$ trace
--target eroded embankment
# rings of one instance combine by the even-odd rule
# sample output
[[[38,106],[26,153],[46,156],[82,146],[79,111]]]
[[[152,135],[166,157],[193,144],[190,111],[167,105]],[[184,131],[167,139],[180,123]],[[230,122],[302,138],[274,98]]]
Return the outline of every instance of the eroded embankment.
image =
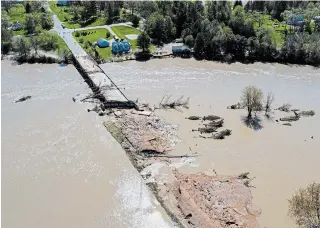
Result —
[[[130,110],[113,110],[113,112],[109,112],[104,125],[112,135],[121,145],[125,150],[132,163],[140,173],[161,204],[174,221],[181,227],[195,228],[220,227],[258,227],[256,219],[261,211],[252,205],[252,196],[246,180],[247,177],[212,175],[202,173],[194,174],[180,174],[177,170],[174,164],[176,157],[166,154],[174,145],[180,141],[176,134],[177,128],[167,123],[149,110],[142,111]],[[197,155],[185,155],[179,157],[191,157]],[[159,173],[165,173],[165,178],[162,177]]]

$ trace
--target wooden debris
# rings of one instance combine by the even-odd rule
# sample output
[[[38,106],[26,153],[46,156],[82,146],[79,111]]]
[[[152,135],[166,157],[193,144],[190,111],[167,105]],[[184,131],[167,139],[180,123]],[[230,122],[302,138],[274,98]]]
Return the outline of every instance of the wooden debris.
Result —
[[[285,104],[284,104],[278,108],[276,109],[278,110],[286,112],[289,112],[291,107],[291,104],[287,103]]]
[[[280,121],[288,121],[286,122],[298,121],[300,119],[299,115],[294,115],[296,116],[291,116],[280,118]]]
[[[24,96],[19,99],[14,102],[16,103],[25,101],[32,98],[31,97],[31,96]]]
[[[231,133],[232,131],[228,129],[225,130],[222,130],[222,131],[215,134],[214,134],[212,138],[215,139],[224,139],[226,135],[227,136],[231,135]]]
[[[193,120],[198,120],[202,118],[198,116],[188,116],[190,117],[186,117],[186,119]]]
[[[292,124],[290,123],[285,123],[282,125],[288,126],[292,126]]]
[[[239,102],[238,103],[227,107],[229,109],[242,109],[243,108]]]
[[[134,110],[130,113],[134,114],[146,116],[149,116],[153,113],[150,111],[138,111]]]
[[[212,121],[207,124],[204,125],[207,127],[218,127],[216,128],[221,127],[222,127],[224,122],[224,121],[225,120],[221,119],[217,121]]]
[[[212,115],[207,115],[209,116],[204,116],[203,119],[205,122],[206,120],[213,121],[218,119],[222,119],[218,116]]]
[[[315,115],[315,111],[311,110],[307,111],[301,111],[299,114],[299,115],[304,116],[311,116]]]
[[[206,127],[202,128],[198,128],[198,130],[201,134],[204,133],[210,133],[217,132],[215,131],[219,128],[215,127]]]

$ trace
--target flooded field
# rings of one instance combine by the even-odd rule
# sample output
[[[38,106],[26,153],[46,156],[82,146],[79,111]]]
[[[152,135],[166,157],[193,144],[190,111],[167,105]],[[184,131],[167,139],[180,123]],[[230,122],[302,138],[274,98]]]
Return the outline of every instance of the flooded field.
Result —
[[[2,186],[2,226],[15,228],[20,227],[67,227],[114,227],[127,228],[172,227],[172,224],[153,196],[148,190],[138,172],[134,169],[122,148],[105,129],[98,115],[86,111],[87,105],[72,102],[72,97],[78,94],[89,92],[86,84],[73,66],[61,67],[57,65],[15,65],[8,61],[2,61]],[[33,96],[30,100],[19,103],[13,103],[16,99],[27,95]]]
[[[320,120],[319,116],[320,106],[318,99],[320,95],[320,70],[309,66],[303,67],[255,63],[251,65],[245,65],[237,63],[229,65],[210,62],[198,62],[191,59],[164,59],[145,62],[126,62],[101,65],[108,74],[129,98],[158,105],[165,93],[171,94],[173,99],[178,98],[183,95],[190,98],[190,109],[177,111],[156,111],[171,123],[179,125],[180,138],[184,140],[183,145],[177,145],[171,154],[183,154],[198,152],[199,156],[191,162],[192,168],[181,167],[180,172],[193,172],[214,170],[220,174],[239,174],[243,172],[250,172],[251,177],[255,177],[251,184],[255,204],[262,209],[262,214],[259,220],[260,226],[270,228],[278,227],[289,228],[294,227],[292,220],[287,216],[288,200],[294,191],[314,181],[320,182],[320,155],[319,151],[320,145]],[[284,103],[291,103],[292,107],[304,110],[314,109],[316,115],[312,117],[307,117],[293,123],[291,127],[285,126],[275,121],[278,117],[290,115],[286,113],[274,112],[272,121],[261,116],[260,126],[255,129],[250,128],[244,124],[243,119],[246,114],[244,110],[228,110],[227,106],[237,103],[240,99],[241,92],[246,85],[255,85],[263,90],[265,94],[272,91],[275,95],[274,109]],[[232,130],[232,135],[224,140],[219,141],[199,138],[199,133],[191,131],[199,126],[199,122],[194,122],[184,118],[190,115],[197,115],[202,116],[210,114],[219,115],[225,119],[225,126]]]

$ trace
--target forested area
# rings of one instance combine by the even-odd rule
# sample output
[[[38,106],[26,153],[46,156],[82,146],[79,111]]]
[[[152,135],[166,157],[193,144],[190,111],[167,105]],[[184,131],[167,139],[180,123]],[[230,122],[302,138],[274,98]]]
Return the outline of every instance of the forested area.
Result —
[[[149,1],[141,3],[136,2],[136,12],[146,19],[145,28],[150,37],[157,40],[159,44],[169,42],[176,38],[183,38],[185,44],[194,49],[195,57],[202,59],[228,61],[261,61],[306,64],[312,64],[316,65],[320,63],[320,48],[319,23],[313,22],[313,18],[320,15],[320,2],[293,1],[249,1],[246,5],[242,5],[241,1],[232,2],[230,1],[206,1],[204,5],[202,1]],[[303,15],[303,22],[298,26],[288,24],[289,19],[296,15]]]
[[[160,45],[168,43],[177,38],[183,38],[184,44],[194,49],[194,56],[199,59],[215,60],[228,62],[235,61],[248,62],[259,61],[289,63],[318,65],[320,61],[320,2],[314,1],[248,1],[245,5],[240,1],[197,1],[70,1],[68,6],[57,6],[55,2],[50,2],[50,7],[67,28],[85,27],[131,21],[134,27],[139,27],[145,31],[144,36],[139,38],[139,43],[144,45],[142,49],[148,49],[146,43],[150,37],[153,43]],[[32,34],[43,29],[49,30],[52,26],[51,16],[43,11],[41,4],[31,2],[24,4],[25,17],[23,19],[25,34]],[[2,3],[2,35],[6,43],[10,43],[12,35],[7,29],[11,9]],[[301,17],[299,23],[293,23],[296,17]]]

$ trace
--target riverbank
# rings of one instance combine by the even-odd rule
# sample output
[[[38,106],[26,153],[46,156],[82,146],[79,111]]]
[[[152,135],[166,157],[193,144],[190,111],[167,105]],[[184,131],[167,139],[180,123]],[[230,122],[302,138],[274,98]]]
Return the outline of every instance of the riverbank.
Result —
[[[177,111],[171,110],[157,110],[156,114],[171,124],[179,126],[178,135],[185,143],[175,145],[174,150],[168,152],[169,155],[183,155],[187,153],[199,153],[198,157],[185,160],[192,165],[179,167],[178,171],[182,173],[197,173],[215,169],[218,174],[231,175],[237,175],[244,172],[249,172],[252,177],[256,177],[251,183],[254,187],[250,188],[253,195],[253,204],[262,209],[262,214],[258,219],[260,226],[271,227],[294,227],[293,222],[287,215],[287,199],[298,189],[314,181],[319,182],[317,161],[320,159],[316,149],[320,147],[318,132],[320,107],[316,101],[319,95],[320,74],[318,70],[309,66],[289,66],[278,64],[266,64],[258,63],[246,65],[238,63],[230,64],[224,64],[207,61],[196,61],[192,59],[176,59],[151,60],[147,62],[133,62],[113,63],[101,65],[120,88],[124,90],[127,96],[134,100],[138,98],[142,102],[158,105],[165,93],[171,94],[173,99],[178,98],[183,95],[190,98],[190,109]],[[273,92],[276,98],[273,109],[285,103],[291,103],[293,108],[298,108],[302,110],[315,109],[316,116],[301,119],[290,126],[284,126],[276,120],[289,114],[279,112],[272,115],[273,119],[261,118],[261,129],[253,129],[246,126],[241,120],[245,114],[245,110],[231,110],[226,107],[239,101],[242,89],[248,85],[255,85],[260,88],[266,93]],[[232,135],[224,140],[220,141],[199,138],[198,133],[191,130],[197,128],[199,123],[184,118],[191,115],[202,116],[209,114],[214,114],[224,118],[226,126],[232,130]]]

